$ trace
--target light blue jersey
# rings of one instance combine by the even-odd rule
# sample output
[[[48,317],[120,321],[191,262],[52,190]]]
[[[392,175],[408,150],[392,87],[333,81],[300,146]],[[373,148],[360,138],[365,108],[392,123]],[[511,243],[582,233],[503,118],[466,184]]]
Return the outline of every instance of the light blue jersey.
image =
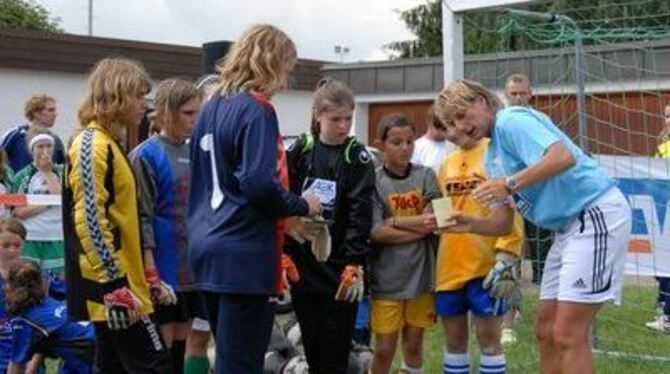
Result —
[[[576,164],[568,170],[516,192],[514,198],[518,211],[525,217],[537,225],[552,230],[559,230],[573,219],[593,201],[614,185],[614,181],[601,170],[594,160],[590,158],[563,133],[559,130],[545,114],[529,108],[515,106],[498,111],[486,160],[486,167],[490,177],[502,177],[511,176],[520,171],[539,162],[550,145],[560,141],[572,154],[576,160]]]

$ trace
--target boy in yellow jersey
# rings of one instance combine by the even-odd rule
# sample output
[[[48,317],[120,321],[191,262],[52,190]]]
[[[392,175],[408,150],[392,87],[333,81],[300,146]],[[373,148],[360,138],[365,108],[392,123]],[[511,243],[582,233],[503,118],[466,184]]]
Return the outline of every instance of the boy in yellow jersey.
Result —
[[[372,373],[376,374],[389,373],[399,337],[402,333],[402,349],[403,363],[400,372],[407,374],[422,374],[423,335],[425,329],[432,326],[435,322],[434,303],[434,273],[436,238],[433,233],[436,229],[435,224],[426,224],[424,213],[431,200],[440,196],[434,171],[427,167],[410,162],[414,145],[415,130],[411,122],[402,114],[389,114],[380,121],[375,146],[385,154],[385,164],[376,169],[376,190],[373,209],[373,227],[371,237],[376,246],[370,259],[372,327],[375,337],[375,346]]]
[[[506,305],[505,299],[517,285],[512,268],[522,248],[523,238],[523,222],[519,216],[515,215],[512,233],[505,237],[494,237],[465,233],[442,233],[437,261],[436,284],[436,312],[442,319],[447,345],[444,355],[443,374],[470,373],[470,358],[468,352],[468,311],[473,315],[477,336],[481,348],[480,372],[490,374],[504,373],[506,364],[500,341],[502,317],[505,313]],[[454,127],[446,126],[447,139],[459,148],[448,155],[443,162],[438,177],[438,183],[443,195],[451,199],[453,209],[474,216],[487,216],[493,214],[488,208],[478,203],[469,195],[485,178],[484,159],[488,144],[488,139],[475,142]]]

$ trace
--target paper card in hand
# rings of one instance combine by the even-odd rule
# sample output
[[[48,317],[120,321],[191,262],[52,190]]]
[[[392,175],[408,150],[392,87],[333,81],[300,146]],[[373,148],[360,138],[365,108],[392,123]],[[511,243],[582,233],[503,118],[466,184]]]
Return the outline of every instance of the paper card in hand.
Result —
[[[432,200],[431,202],[437,225],[440,228],[444,228],[453,225],[454,223],[451,219],[452,212],[452,208],[451,199],[447,197]]]

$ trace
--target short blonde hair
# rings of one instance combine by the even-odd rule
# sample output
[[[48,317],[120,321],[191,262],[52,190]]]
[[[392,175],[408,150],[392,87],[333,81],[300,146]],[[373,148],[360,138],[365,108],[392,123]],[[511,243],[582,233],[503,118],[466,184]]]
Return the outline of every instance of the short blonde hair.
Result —
[[[480,97],[484,99],[492,113],[495,113],[503,107],[502,103],[498,97],[480,83],[475,81],[465,79],[461,79],[451,83],[439,94],[434,104],[435,113],[437,117],[442,123],[447,124],[452,123],[454,119],[466,111]]]
[[[24,108],[24,114],[26,118],[30,121],[35,120],[36,114],[44,110],[48,102],[54,102],[55,104],[55,99],[51,96],[44,94],[38,94],[36,95],[32,95],[27,101]]]
[[[155,106],[155,125],[160,129],[164,129],[171,131],[178,117],[180,107],[193,99],[199,99],[200,95],[195,85],[191,82],[183,79],[175,78],[171,78],[162,81],[157,85],[154,102]]]
[[[246,31],[232,47],[217,68],[220,74],[221,82],[221,93],[225,95],[248,90],[254,90],[264,94],[270,96],[283,88],[285,70],[288,65],[294,64],[297,58],[295,44],[283,31],[271,25],[261,24],[252,27]]]
[[[84,95],[81,100],[78,113],[81,128],[84,128],[93,121],[106,128],[112,135],[117,137],[125,132],[125,113],[128,109],[128,98],[135,97],[148,93],[151,88],[151,80],[140,62],[125,58],[105,58],[96,63],[89,77]]]
[[[509,85],[511,82],[518,83],[525,83],[529,88],[530,86],[530,82],[529,78],[525,75],[520,73],[514,73],[509,76],[506,80],[506,82],[505,86]]]

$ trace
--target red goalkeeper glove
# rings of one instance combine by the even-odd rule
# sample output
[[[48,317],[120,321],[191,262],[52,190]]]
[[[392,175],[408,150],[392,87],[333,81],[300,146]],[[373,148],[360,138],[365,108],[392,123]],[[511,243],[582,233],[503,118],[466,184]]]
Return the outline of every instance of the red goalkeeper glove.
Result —
[[[299,282],[301,278],[297,267],[290,257],[286,254],[282,254],[281,261],[281,276],[282,274],[281,291],[282,293],[290,288],[290,283],[294,284]]]
[[[150,291],[153,303],[159,305],[173,305],[177,303],[177,297],[172,287],[168,284],[160,279],[157,269],[153,268],[145,269],[145,276],[150,287]]]
[[[130,289],[126,287],[122,287],[107,294],[105,294],[103,298],[105,310],[105,316],[110,329],[115,330],[126,329],[139,320],[140,316],[139,308],[143,305],[138,298],[134,295]]]
[[[364,295],[364,273],[361,266],[353,265],[347,265],[342,272],[338,289],[335,295],[335,300],[350,302],[352,303],[361,301]]]

